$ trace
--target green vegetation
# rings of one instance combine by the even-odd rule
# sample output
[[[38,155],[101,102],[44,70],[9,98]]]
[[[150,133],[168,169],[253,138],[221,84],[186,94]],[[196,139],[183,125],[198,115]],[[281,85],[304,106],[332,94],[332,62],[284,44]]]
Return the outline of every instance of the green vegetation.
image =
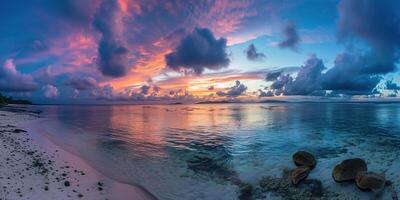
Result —
[[[14,99],[11,97],[3,96],[0,92],[0,105],[13,104],[32,104],[32,102],[27,100],[24,100]]]

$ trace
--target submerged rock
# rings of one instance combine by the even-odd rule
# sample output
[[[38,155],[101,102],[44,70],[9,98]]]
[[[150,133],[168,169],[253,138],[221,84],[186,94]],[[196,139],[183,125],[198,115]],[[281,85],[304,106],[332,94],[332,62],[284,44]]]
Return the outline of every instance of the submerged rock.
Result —
[[[330,196],[334,196],[339,197],[340,194],[332,193],[334,192],[324,190],[321,181],[314,179],[308,179],[301,182],[295,186],[292,184],[285,178],[280,178],[267,176],[262,178],[259,183],[259,188],[255,189],[253,193],[253,199],[270,199],[264,195],[267,194],[271,194],[274,196],[280,197],[283,199],[299,200],[312,199],[331,199]]]
[[[242,200],[248,200],[252,199],[253,188],[252,185],[248,184],[243,184],[240,186],[240,190],[239,199]]]
[[[292,184],[296,185],[301,181],[307,177],[310,171],[310,168],[307,166],[302,166],[295,169],[291,170],[289,177]]]
[[[307,166],[311,168],[313,168],[316,164],[316,160],[314,156],[310,153],[305,151],[298,151],[292,156],[293,158],[294,163],[298,166]]]
[[[358,172],[367,171],[367,166],[366,162],[362,159],[358,158],[353,158],[355,159],[349,159],[342,161],[342,163],[338,165],[337,164],[333,170],[332,175],[333,179],[337,182],[351,181],[354,180]]]
[[[384,174],[381,174],[372,172],[368,172],[362,171],[357,174],[356,179],[355,177],[357,187],[361,189],[362,190],[371,190],[375,192],[380,192],[384,188],[386,180]]]

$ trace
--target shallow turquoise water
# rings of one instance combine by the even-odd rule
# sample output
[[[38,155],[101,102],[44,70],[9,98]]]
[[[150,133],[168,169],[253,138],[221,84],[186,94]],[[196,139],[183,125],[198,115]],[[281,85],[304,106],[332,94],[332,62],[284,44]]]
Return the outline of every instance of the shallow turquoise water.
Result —
[[[292,166],[291,155],[298,150],[308,150],[317,156],[318,164],[309,177],[321,179],[326,187],[341,192],[353,191],[354,188],[346,188],[338,186],[330,179],[332,167],[346,157],[361,157],[367,160],[370,169],[382,172],[399,187],[400,178],[398,174],[400,153],[400,104],[375,104],[291,103],[281,104],[230,104],[196,105],[154,105],[148,106],[134,105],[96,106],[38,106],[44,113],[40,125],[55,142],[87,160],[97,169],[107,175],[123,182],[142,185],[160,199],[237,199],[238,182],[256,185],[261,176],[279,176],[283,168]]]

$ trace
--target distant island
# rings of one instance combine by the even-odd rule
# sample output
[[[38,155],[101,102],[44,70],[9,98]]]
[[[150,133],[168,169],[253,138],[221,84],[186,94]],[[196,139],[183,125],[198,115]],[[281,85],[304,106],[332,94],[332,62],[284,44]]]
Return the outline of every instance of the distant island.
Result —
[[[223,101],[201,101],[203,102],[198,102],[194,104],[219,104],[232,103],[236,103],[238,102]]]
[[[18,99],[14,99],[11,97],[3,96],[0,92],[0,105],[15,104],[29,104],[29,105],[33,103],[31,101]]]

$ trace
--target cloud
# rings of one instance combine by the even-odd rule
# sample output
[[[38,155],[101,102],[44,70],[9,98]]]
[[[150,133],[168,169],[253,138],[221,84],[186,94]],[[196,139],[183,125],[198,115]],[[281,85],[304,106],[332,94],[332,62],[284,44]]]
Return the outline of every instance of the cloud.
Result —
[[[37,85],[34,81],[31,75],[25,74],[23,74],[18,71],[17,70],[13,59],[7,59],[4,64],[0,67],[0,91],[9,92],[31,92],[36,90],[37,89]]]
[[[58,90],[55,86],[48,84],[44,86],[43,86],[42,90],[44,91],[44,96],[47,98],[55,98],[59,96],[59,94]]]
[[[400,15],[398,11],[400,8],[400,2],[398,1],[385,0],[381,1],[366,0],[362,1],[354,0],[343,0],[339,3],[338,10],[339,15],[338,26],[338,37],[341,42],[353,42],[354,40],[361,39],[367,42],[372,48],[370,53],[365,57],[371,57],[371,62],[368,66],[364,68],[365,73],[376,74],[385,74],[396,70],[396,63],[399,58],[398,49],[400,45]]]
[[[114,97],[114,89],[111,85],[107,84],[108,85],[105,85],[96,89],[91,92],[91,96],[97,98],[97,99],[106,100],[112,100]]]
[[[371,65],[371,57],[366,56],[362,55],[358,52],[345,52],[347,53],[338,54],[335,60],[335,65],[330,69],[323,75],[322,85],[323,89],[330,90],[334,90],[342,93],[351,95],[354,94],[371,94],[376,86],[380,81],[382,77],[376,74],[372,73],[366,73],[365,68]]]
[[[260,89],[258,90],[259,94],[258,96],[261,97],[270,97],[274,96],[273,92],[269,90],[268,91],[264,91]]]
[[[129,69],[128,62],[128,55],[129,51],[124,43],[122,35],[122,12],[117,0],[103,0],[100,5],[95,15],[95,18],[93,22],[94,27],[101,33],[101,38],[98,45],[98,68],[102,74],[107,76],[114,77],[120,77],[124,76],[128,73]]]
[[[297,31],[297,29],[295,23],[291,22],[289,22],[284,26],[283,30],[283,34],[284,38],[278,45],[282,48],[291,48],[291,49],[296,51],[298,49],[298,45],[300,41],[300,37]]]
[[[72,77],[69,79],[65,81],[65,85],[66,85],[78,90],[89,90],[94,89],[98,87],[98,83],[97,82],[94,78],[85,76],[87,77],[81,77],[75,78],[77,77]]]
[[[370,95],[378,92],[376,87],[385,74],[397,71],[396,65],[399,61],[400,33],[400,14],[397,12],[400,7],[400,3],[396,1],[372,1],[342,0],[339,4],[338,8],[339,18],[337,26],[338,30],[338,41],[344,43],[352,47],[346,49],[346,51],[337,55],[333,66],[324,73],[321,72],[324,69],[322,61],[315,65],[309,65],[310,58],[299,72],[295,79],[288,75],[281,75],[272,83],[271,88],[277,93],[282,93],[288,95],[308,95],[323,94],[326,90],[331,91],[335,94],[354,95]],[[370,47],[364,52],[353,47],[359,41],[363,41]],[[396,86],[389,84],[389,88]],[[295,29],[286,33],[294,32]]]
[[[266,75],[265,80],[268,81],[273,81],[277,80],[277,79],[281,74],[283,72],[279,71],[275,71],[277,72],[268,72]]]
[[[382,78],[381,76],[373,74],[365,73],[364,68],[368,66],[369,62],[369,58],[359,54],[358,52],[348,52],[337,55],[334,66],[323,73],[325,67],[322,60],[313,55],[310,57],[300,69],[295,78],[288,74],[282,74],[271,84],[270,88],[276,91],[276,95],[283,93],[285,95],[309,95],[322,94],[322,91],[329,90],[342,94],[353,95],[371,94],[376,92],[375,88]]]
[[[168,67],[174,70],[188,69],[193,71],[197,74],[201,74],[205,69],[216,70],[229,66],[230,61],[226,52],[227,45],[226,47],[227,40],[223,38],[216,39],[213,34],[209,29],[201,28],[196,28],[193,32],[182,39],[179,44],[173,52],[165,56],[166,63]]]
[[[161,87],[160,87],[156,85],[154,85],[153,88],[153,92],[157,94],[158,93],[161,91]]]
[[[271,85],[271,89],[278,90],[279,95],[281,92],[285,95],[308,95],[312,93],[317,90],[321,90],[321,86],[320,84],[321,78],[321,74],[325,67],[322,60],[317,58],[315,55],[311,55],[305,63],[300,69],[295,79],[288,74],[279,76]]]
[[[398,83],[393,82],[393,80],[389,80],[385,82],[385,89],[390,90],[400,90],[400,85],[396,84]]]
[[[255,44],[250,44],[246,51],[246,55],[248,60],[255,61],[261,61],[265,58],[266,58],[265,54],[257,52],[257,50],[255,46],[253,45]]]
[[[320,90],[321,88],[320,84],[321,74],[325,67],[322,60],[316,57],[316,55],[311,55],[305,63],[300,69],[295,80],[293,81],[288,85],[286,85],[285,92],[286,94],[291,95],[307,95],[312,93],[317,90]]]
[[[291,84],[293,82],[293,78],[288,74],[284,75],[280,75],[271,85],[270,88],[275,90],[279,90],[285,87],[287,86],[285,85]]]
[[[243,84],[239,83],[241,82],[237,80],[235,81],[235,85],[227,90],[226,92],[222,91],[218,91],[216,94],[219,96],[234,97],[236,97],[242,95],[247,89],[247,87]]]
[[[144,95],[147,95],[150,89],[150,86],[146,85],[144,85],[140,87],[140,93]]]

